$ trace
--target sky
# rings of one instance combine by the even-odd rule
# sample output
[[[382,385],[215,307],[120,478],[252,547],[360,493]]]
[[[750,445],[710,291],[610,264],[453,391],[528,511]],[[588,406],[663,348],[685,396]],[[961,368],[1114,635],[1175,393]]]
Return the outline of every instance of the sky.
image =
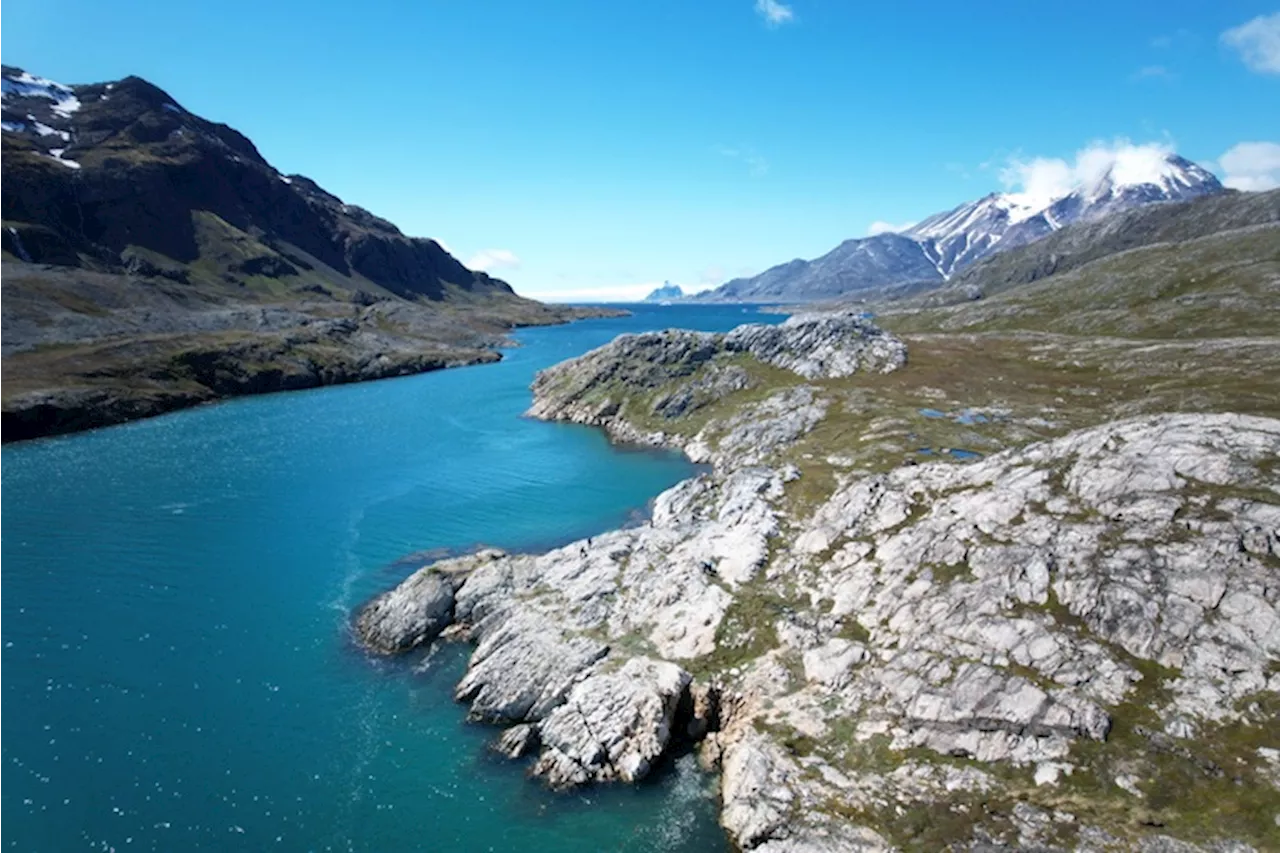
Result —
[[[666,280],[696,291],[799,257],[816,258],[845,239],[898,228],[992,191],[1041,189],[1080,174],[1100,156],[1156,146],[1197,161],[1242,190],[1280,185],[1280,3],[1224,2],[862,2],[858,0],[474,0],[157,3],[144,0],[32,0],[6,0],[0,39],[2,61],[63,83],[100,82],[135,74],[156,83],[190,111],[237,128],[282,172],[305,174],[345,200],[393,221],[407,234],[437,238],[464,262],[506,279],[521,293],[551,300],[634,299]]]

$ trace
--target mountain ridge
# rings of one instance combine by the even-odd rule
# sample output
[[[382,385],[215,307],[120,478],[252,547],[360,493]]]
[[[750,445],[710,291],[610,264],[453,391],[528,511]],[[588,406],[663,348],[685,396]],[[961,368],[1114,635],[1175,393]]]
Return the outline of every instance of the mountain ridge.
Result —
[[[503,280],[467,268],[434,239],[408,237],[390,222],[331,194],[310,178],[276,171],[243,133],[189,112],[163,89],[134,75],[109,83],[67,86],[8,65],[0,69],[3,228],[3,440],[17,440],[117,423],[225,397],[389,377],[498,359],[505,332],[516,326],[555,323],[613,312],[548,306],[519,296]]]
[[[133,75],[113,83],[66,86],[6,65],[3,70],[4,250],[34,262],[115,271],[145,266],[149,252],[180,266],[203,259],[194,211],[207,211],[258,242],[254,256],[215,269],[221,277],[242,278],[273,271],[286,280],[319,261],[336,287],[358,279],[406,298],[442,299],[449,284],[467,289],[512,293],[509,285],[482,272],[470,271],[432,239],[407,237],[388,221],[343,201],[303,176],[285,176],[268,164],[248,138],[224,124],[207,121],[181,107],[167,92]]]
[[[1036,199],[1024,193],[993,193],[933,215],[904,230],[846,240],[830,252],[811,261],[798,259],[772,267],[756,276],[732,280],[697,298],[706,301],[818,301],[858,293],[907,287],[916,290],[940,286],[971,265],[991,254],[1031,243],[1076,222],[1098,220],[1113,213],[1155,203],[1178,201],[1227,191],[1215,177],[1203,168],[1174,154],[1163,154],[1158,162],[1118,162],[1063,195]]]

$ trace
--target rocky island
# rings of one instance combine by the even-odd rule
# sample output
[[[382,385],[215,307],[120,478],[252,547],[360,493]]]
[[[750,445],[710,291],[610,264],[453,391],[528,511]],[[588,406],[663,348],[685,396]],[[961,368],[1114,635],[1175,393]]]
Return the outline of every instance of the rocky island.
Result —
[[[494,746],[514,758],[532,756],[529,772],[557,788],[642,778],[671,750],[694,742],[705,765],[721,772],[721,821],[738,848],[755,851],[932,850],[1268,850],[1280,845],[1280,344],[1263,318],[1277,306],[1277,225],[1239,226],[1228,217],[1220,230],[1186,243],[1125,246],[1064,271],[948,305],[885,305],[882,330],[857,310],[795,316],[780,326],[744,326],[724,335],[676,331],[628,336],[538,375],[530,415],[602,427],[617,441],[677,448],[710,469],[657,497],[649,522],[532,556],[489,550],[428,565],[357,613],[355,634],[375,652],[396,653],[442,638],[476,643],[457,695],[475,720],[502,726]],[[1204,305],[1223,306],[1213,321],[1200,321]]]

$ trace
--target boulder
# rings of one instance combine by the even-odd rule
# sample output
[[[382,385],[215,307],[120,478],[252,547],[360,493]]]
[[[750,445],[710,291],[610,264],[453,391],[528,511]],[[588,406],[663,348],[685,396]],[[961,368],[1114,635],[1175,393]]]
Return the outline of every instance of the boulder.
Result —
[[[434,639],[451,622],[454,604],[454,586],[451,579],[440,574],[430,566],[418,571],[402,584],[370,601],[360,612],[355,621],[355,633],[362,643],[372,650],[386,654],[406,651]]]
[[[617,672],[597,672],[575,686],[564,703],[555,708],[540,726],[542,752],[532,771],[557,789],[594,782],[609,781],[635,782],[647,775],[670,741],[675,713],[690,684],[691,676],[675,664],[646,658],[630,658]]]

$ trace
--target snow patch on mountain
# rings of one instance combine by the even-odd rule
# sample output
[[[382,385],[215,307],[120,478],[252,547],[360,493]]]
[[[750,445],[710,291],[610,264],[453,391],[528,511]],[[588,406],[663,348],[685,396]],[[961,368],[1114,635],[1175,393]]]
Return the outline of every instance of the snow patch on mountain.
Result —
[[[1001,174],[1007,189],[930,216],[913,226],[899,228],[883,222],[874,223],[866,238],[847,240],[822,257],[809,261],[798,259],[773,267],[754,277],[730,281],[702,298],[711,301],[805,301],[837,298],[854,293],[907,292],[938,285],[990,253],[1028,244],[1073,223],[1095,219],[1140,205],[1183,200],[1223,191],[1223,186],[1212,173],[1183,158],[1165,144],[1137,145],[1123,141],[1094,145],[1079,152],[1073,162],[1048,158],[1011,162]]]
[[[66,118],[79,109],[82,104],[70,87],[45,78],[36,76],[24,71],[19,74],[4,76],[0,82],[1,96],[5,102],[13,98],[45,98],[54,102],[51,108],[54,113]]]
[[[69,168],[76,169],[80,169],[81,165],[79,162],[62,158],[66,149],[62,148],[50,149],[49,154],[52,158],[61,164]]]
[[[1011,164],[1004,179],[1021,183],[1021,191],[992,194],[928,218],[903,233],[917,240],[934,242],[939,261],[939,272],[946,278],[994,250],[1000,244],[1023,245],[1070,224],[1145,203],[1181,200],[1222,190],[1222,184],[1206,170],[1160,146],[1141,146],[1124,143],[1109,147],[1094,147],[1081,152],[1072,166],[1061,160]]]

